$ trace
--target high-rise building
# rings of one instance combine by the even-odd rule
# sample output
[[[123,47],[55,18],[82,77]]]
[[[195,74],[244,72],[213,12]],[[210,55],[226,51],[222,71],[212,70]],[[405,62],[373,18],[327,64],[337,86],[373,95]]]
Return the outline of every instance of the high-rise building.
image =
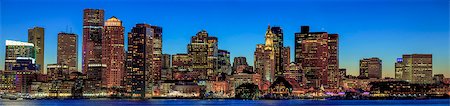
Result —
[[[152,86],[150,84],[152,81],[151,75],[153,59],[153,34],[151,26],[147,24],[136,24],[136,26],[132,28],[131,32],[128,33],[128,44],[127,65],[127,69],[125,81],[125,85],[126,95],[130,97],[137,98],[143,98],[147,97],[151,95],[151,90]]]
[[[88,79],[91,80],[97,81],[101,81],[102,69],[106,67],[101,61],[102,59],[102,38],[103,34],[104,16],[104,10],[96,9],[84,9],[83,18],[83,35],[82,50],[82,70],[84,74],[86,74]]]
[[[397,61],[395,64],[395,78],[400,80],[404,80],[409,82],[412,83],[417,83],[426,84],[433,83],[432,62],[432,54],[404,54],[401,58],[397,59]]]
[[[29,43],[33,43],[36,50],[35,49],[36,55],[36,64],[39,66],[38,69],[41,73],[47,73],[44,70],[45,65],[44,64],[44,43],[45,45],[44,38],[44,28],[40,27],[35,27],[31,29],[28,29],[28,41]]]
[[[321,86],[333,88],[337,88],[339,84],[340,78],[339,74],[338,51],[338,34],[329,34],[326,32],[309,32],[309,26],[301,26],[301,32],[295,33],[295,62],[301,65],[306,77],[307,81],[307,86],[311,87],[315,87],[317,88]]]
[[[287,67],[288,69],[291,63],[290,62],[290,48],[289,46],[287,47],[283,47],[282,52],[281,58],[282,60],[281,64],[283,68],[281,69],[283,70],[287,70]]]
[[[153,34],[152,36],[153,36],[152,42],[153,42],[152,46],[153,48],[152,65],[152,69],[151,74],[152,82],[154,83],[157,81],[161,80],[161,73],[163,64],[162,59],[162,27],[156,26],[151,26],[151,30]]]
[[[275,75],[279,75],[274,73],[278,72],[281,73],[283,72],[281,71],[277,71],[276,66],[277,68],[276,63],[278,62],[280,62],[275,59],[278,55],[275,54],[276,48],[274,48],[274,39],[277,39],[274,34],[273,34],[270,26],[268,26],[265,36],[265,44],[258,44],[256,45],[256,49],[254,53],[255,58],[254,63],[256,73],[259,73],[264,81],[273,82],[275,77]],[[275,43],[278,44],[276,41]],[[281,64],[278,65],[282,66]]]
[[[200,74],[198,75],[198,79],[202,79],[204,80],[209,79],[213,79],[214,75],[214,71],[216,70],[217,61],[218,49],[218,45],[217,47],[218,40],[216,37],[210,36],[209,35],[204,29],[196,34],[196,36],[192,36],[191,41],[191,43],[187,45],[189,55],[192,59],[192,68],[194,72]]]
[[[121,87],[124,76],[125,67],[124,38],[124,28],[122,25],[122,21],[117,18],[113,16],[107,20],[106,21],[104,25],[103,31],[102,42],[102,64],[106,66],[102,71],[103,75],[102,76],[102,85],[105,87],[109,88],[116,87]]]
[[[83,93],[89,95],[94,95],[102,92],[101,88],[102,80],[102,74],[103,76],[102,70],[107,66],[104,64],[102,64],[102,38],[103,34],[104,16],[104,10],[96,9],[84,9],[83,14],[83,31],[82,36],[83,34],[82,47],[82,70],[83,74],[86,74],[86,78],[83,89]]]
[[[371,58],[365,58],[361,60],[360,61],[360,77],[365,78],[374,78],[381,79],[382,77],[382,62],[379,58],[375,57]]]
[[[283,46],[283,31],[281,27],[277,26],[271,27],[271,29],[269,25],[269,27],[272,33],[272,39],[271,37],[273,43],[272,46],[274,54],[275,66],[275,70],[274,72],[275,76],[283,76],[283,74],[285,67],[289,65],[289,62],[285,63],[283,59],[288,59],[283,57],[285,56],[284,54],[288,52],[286,50]]]
[[[69,70],[72,72],[74,72],[78,71],[78,58],[77,60],[78,52],[77,39],[77,35],[72,33],[68,33],[60,32],[62,33],[58,33],[58,40],[57,59],[57,64],[60,64],[67,65]]]

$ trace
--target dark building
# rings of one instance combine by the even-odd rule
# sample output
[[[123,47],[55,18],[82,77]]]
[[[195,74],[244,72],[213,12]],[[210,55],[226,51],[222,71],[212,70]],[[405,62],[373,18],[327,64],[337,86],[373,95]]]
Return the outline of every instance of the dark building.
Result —
[[[151,26],[147,24],[136,24],[136,26],[132,28],[131,32],[128,33],[128,45],[127,66],[125,84],[126,96],[134,98],[144,98],[151,95],[151,86],[149,85],[151,81],[151,75],[153,59],[153,35]]]
[[[236,57],[232,60],[235,60],[233,62],[232,71],[235,71],[237,67],[237,66],[242,65],[248,66],[248,64],[246,58],[247,57]]]

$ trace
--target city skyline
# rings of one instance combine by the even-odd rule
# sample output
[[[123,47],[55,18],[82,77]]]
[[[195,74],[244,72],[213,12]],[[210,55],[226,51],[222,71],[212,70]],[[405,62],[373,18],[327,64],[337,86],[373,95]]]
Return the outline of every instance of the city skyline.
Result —
[[[126,33],[130,32],[132,26],[138,23],[146,23],[163,27],[165,30],[163,40],[163,53],[171,54],[184,53],[191,36],[203,29],[207,31],[213,36],[218,37],[219,47],[230,52],[232,58],[242,56],[246,57],[249,65],[253,66],[253,54],[256,44],[264,43],[264,35],[267,24],[278,26],[284,29],[284,46],[288,46],[294,52],[294,33],[300,31],[300,26],[305,25],[311,26],[311,31],[322,31],[340,34],[339,60],[340,68],[347,68],[347,74],[359,75],[359,60],[363,58],[378,57],[383,61],[383,77],[394,77],[395,61],[404,54],[433,54],[433,74],[443,74],[450,77],[449,69],[448,42],[448,9],[439,9],[448,7],[447,2],[442,3],[438,1],[428,2],[415,2],[402,4],[393,2],[377,2],[371,7],[385,7],[393,11],[379,10],[370,10],[366,13],[356,10],[336,14],[331,12],[332,8],[317,8],[312,6],[305,11],[295,5],[287,3],[276,7],[287,10],[279,15],[269,8],[261,8],[269,5],[271,2],[257,2],[253,4],[241,1],[233,2],[207,2],[193,3],[155,2],[162,4],[167,4],[179,9],[164,10],[151,14],[144,11],[121,10],[103,2],[92,2],[88,5],[81,5],[89,2],[73,2],[75,8],[55,10],[56,16],[46,10],[53,6],[35,9],[18,9],[19,5],[34,6],[23,2],[3,1],[1,5],[2,15],[0,33],[1,38],[0,49],[5,51],[4,40],[17,40],[27,42],[27,29],[36,26],[45,27],[45,64],[51,64],[56,63],[56,50],[57,35],[61,31],[73,32],[78,35],[78,45],[82,44],[82,13],[84,8],[100,8],[105,10],[105,19],[114,16],[122,20]],[[81,71],[81,47],[78,46],[78,70]],[[0,69],[4,69],[4,52],[0,52]],[[344,4],[335,7],[339,9],[352,9],[348,6],[353,3]],[[207,4],[212,10],[196,11],[201,9],[202,4]],[[385,12],[389,15],[376,16],[377,12]],[[178,12],[183,6],[188,9],[183,11],[188,13]],[[243,17],[232,16],[235,11]],[[23,18],[19,13],[30,13]],[[306,12],[312,16],[297,15]],[[203,15],[195,16],[202,12],[206,12],[207,16]],[[395,5],[405,5],[406,7],[399,8]],[[324,7],[333,3],[323,3]],[[353,18],[357,22],[347,22]],[[291,62],[295,56],[291,52]],[[360,16],[351,14],[361,12]],[[195,5],[188,8],[186,4]],[[355,6],[360,8],[369,9],[362,6]],[[424,5],[421,9],[416,5]],[[255,17],[265,17],[259,20]],[[268,16],[266,12],[274,14]],[[374,18],[367,18],[364,14]],[[428,17],[421,16],[426,13]],[[332,22],[346,20],[345,22]],[[136,14],[140,12],[146,15]],[[253,42],[247,42],[250,38]],[[240,12],[239,9],[246,9]],[[394,12],[404,12],[398,14]],[[389,18],[385,16],[394,16]],[[129,4],[125,6],[133,6]]]

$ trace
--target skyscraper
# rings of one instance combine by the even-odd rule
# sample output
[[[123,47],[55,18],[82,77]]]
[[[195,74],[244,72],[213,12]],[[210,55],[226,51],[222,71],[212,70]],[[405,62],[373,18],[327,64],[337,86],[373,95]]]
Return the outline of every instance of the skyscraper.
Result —
[[[360,77],[367,78],[374,78],[381,79],[382,77],[382,62],[379,58],[375,57],[371,58],[365,58],[361,60],[360,61]]]
[[[209,56],[213,55],[214,50],[209,50],[213,47],[210,48],[210,46],[214,46],[214,44],[209,44],[215,42],[214,39],[208,39],[210,38],[208,34],[204,29],[196,34],[196,36],[192,36],[191,41],[191,43],[187,45],[189,55],[192,59],[192,68],[194,72],[199,74],[198,77],[199,75],[198,79],[204,79],[202,80],[208,79],[208,72],[211,73],[212,73],[213,69],[213,64],[212,66],[208,58]]]
[[[45,65],[44,62],[44,52],[45,48],[44,43],[45,45],[44,38],[44,28],[40,27],[35,27],[31,29],[28,29],[28,41],[29,43],[33,43],[36,50],[36,64],[39,66],[38,69],[41,73],[47,73],[44,70]]]
[[[153,47],[152,68],[151,74],[152,82],[154,83],[157,81],[161,80],[161,72],[163,64],[162,59],[162,27],[156,26],[151,26],[151,30],[153,34],[153,40],[152,38],[153,45],[152,43]]]
[[[78,57],[77,35],[72,33],[68,33],[60,32],[62,33],[58,33],[58,40],[57,59],[57,64],[61,64],[69,66],[68,67],[68,68],[71,72],[78,71],[78,60],[77,55]]]
[[[404,80],[413,83],[419,83],[424,84],[424,83],[428,84],[433,82],[432,63],[432,54],[404,54],[402,58],[397,59],[397,63],[395,63],[396,68],[395,69],[395,78],[400,80]]]
[[[275,53],[276,49],[274,45],[274,39],[278,39],[272,32],[271,28],[272,27],[268,26],[265,36],[265,44],[258,44],[256,45],[256,49],[254,53],[255,58],[254,63],[255,67],[255,71],[263,77],[261,78],[265,81],[273,82],[276,74],[275,74],[277,70],[276,67],[276,63],[281,61],[277,61],[276,58],[277,55]],[[280,43],[275,41],[276,45]],[[281,71],[277,71],[281,73],[283,72]],[[279,64],[281,68],[281,66],[283,65]]]
[[[102,85],[108,88],[117,87],[121,87],[124,76],[125,67],[124,38],[124,28],[122,25],[122,21],[117,18],[113,16],[113,17],[109,18],[105,23],[102,39],[102,52],[102,64],[106,66],[102,71],[103,75],[102,76]]]
[[[271,27],[270,29],[272,33],[273,37],[271,38],[273,43],[272,45],[274,53],[275,66],[275,70],[274,72],[275,76],[283,76],[283,71],[284,73],[285,66],[289,65],[289,62],[286,63],[285,64],[283,59],[287,59],[283,57],[284,55],[282,54],[287,53],[283,50],[287,50],[283,47],[283,32],[282,28],[278,26],[273,26],[275,27]]]
[[[306,78],[308,81],[307,86],[311,87],[315,87],[317,88],[321,86],[333,88],[339,87],[338,86],[340,79],[338,67],[338,34],[329,34],[326,32],[309,32],[309,26],[301,26],[301,32],[295,33],[295,62],[301,64],[302,68],[305,73]]]
[[[132,31],[128,33],[128,44],[127,65],[127,69],[125,81],[126,83],[125,85],[126,95],[130,97],[137,98],[144,98],[150,96],[152,86],[149,85],[152,81],[151,75],[153,59],[153,34],[151,26],[147,24],[135,24],[137,25],[130,30]]]
[[[82,53],[82,72],[87,75],[86,76],[87,80],[85,80],[84,84],[83,93],[86,94],[93,95],[103,91],[101,90],[102,72],[103,68],[106,68],[106,65],[102,64],[101,59],[102,61],[102,38],[103,34],[104,16],[104,11],[99,9],[84,9],[83,18],[83,30]]]

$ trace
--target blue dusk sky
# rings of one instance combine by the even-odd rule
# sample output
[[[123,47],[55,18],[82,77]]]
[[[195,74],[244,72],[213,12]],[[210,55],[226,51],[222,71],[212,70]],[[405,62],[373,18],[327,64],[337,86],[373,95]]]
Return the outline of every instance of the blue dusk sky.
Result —
[[[433,54],[433,74],[445,74],[446,77],[450,77],[449,64],[449,0],[346,0],[342,1],[336,0],[279,1],[233,0],[221,0],[217,1],[201,0],[188,1],[176,0],[161,1],[147,0],[130,1],[126,0],[110,0],[106,2],[102,0],[45,0],[41,1],[33,0],[0,0],[1,13],[0,34],[0,70],[4,70],[5,40],[12,40],[27,41],[27,30],[35,26],[45,27],[45,64],[56,63],[57,33],[69,29],[78,36],[78,55],[79,69],[81,69],[82,19],[83,9],[88,8],[105,9],[105,19],[115,16],[124,22],[123,23],[127,34],[136,23],[146,23],[163,27],[163,54],[187,53],[186,46],[190,41],[190,37],[195,35],[199,31],[204,29],[211,35],[218,37],[219,41],[219,48],[231,51],[231,60],[238,56],[246,56],[249,64],[253,66],[253,61],[256,44],[264,43],[264,36],[267,25],[282,26],[284,33],[284,46],[291,46],[291,61],[293,61],[294,53],[294,33],[300,31],[300,26],[307,25],[311,27],[311,31],[323,31],[339,34],[339,56],[340,68],[346,68],[350,75],[359,75],[359,60],[363,58],[378,57],[383,60],[383,77],[393,77],[395,60],[405,54],[422,53]]]

